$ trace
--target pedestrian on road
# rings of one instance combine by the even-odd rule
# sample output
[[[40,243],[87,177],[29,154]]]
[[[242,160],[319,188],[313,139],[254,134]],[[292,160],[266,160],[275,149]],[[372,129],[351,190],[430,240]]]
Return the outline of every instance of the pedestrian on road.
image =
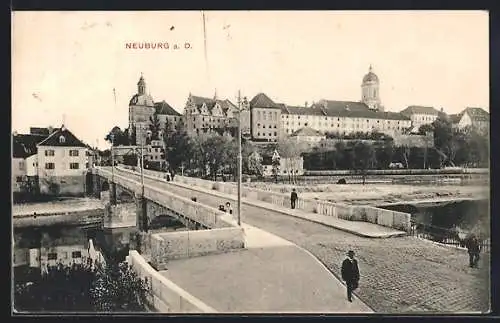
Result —
[[[469,266],[472,268],[477,267],[480,256],[480,245],[479,241],[476,236],[473,234],[466,239],[466,243],[465,244],[468,251],[469,257]]]
[[[347,258],[343,261],[341,269],[341,273],[342,279],[346,282],[347,292],[347,298],[349,302],[352,302],[352,292],[358,288],[359,278],[360,278],[358,265],[357,261],[354,257],[354,251],[350,250],[347,254]]]
[[[226,202],[226,204],[225,211],[229,213],[230,214],[234,213],[233,212],[231,208],[230,202]]]
[[[291,202],[291,209],[295,209],[296,205],[296,201],[298,200],[298,196],[295,188],[292,189],[290,200]]]

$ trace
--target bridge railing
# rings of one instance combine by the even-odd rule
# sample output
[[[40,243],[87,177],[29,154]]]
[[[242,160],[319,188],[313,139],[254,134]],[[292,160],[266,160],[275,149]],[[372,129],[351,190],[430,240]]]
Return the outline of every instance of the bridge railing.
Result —
[[[233,220],[228,219],[226,213],[202,204],[194,202],[191,199],[176,195],[164,190],[146,185],[144,187],[144,192],[145,198],[164,206],[197,222],[200,223],[209,228],[224,228],[236,226]],[[126,178],[115,173],[114,177],[114,181],[118,184],[136,193],[141,192],[141,184],[135,180]],[[109,171],[100,169],[98,174],[109,179],[111,175]]]
[[[296,208],[305,211],[352,221],[361,221],[368,222],[408,232],[411,230],[411,214],[402,212],[394,211],[368,206],[352,206],[344,204],[320,200],[299,198]],[[242,187],[242,197],[244,197],[270,203],[283,207],[290,207],[290,199],[289,195],[282,193],[254,188],[246,187]],[[237,186],[232,183],[215,182],[198,178],[176,175],[173,182],[179,182],[184,184],[234,195],[237,194]],[[151,178],[156,179],[162,178],[162,172],[149,171],[152,175],[144,175]],[[122,168],[124,171],[133,172],[131,169]]]

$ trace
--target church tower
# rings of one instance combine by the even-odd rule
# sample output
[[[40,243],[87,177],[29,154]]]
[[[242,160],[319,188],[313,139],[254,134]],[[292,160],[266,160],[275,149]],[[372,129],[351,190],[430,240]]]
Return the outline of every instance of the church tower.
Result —
[[[379,93],[379,80],[377,74],[373,73],[373,69],[371,65],[370,65],[368,74],[363,77],[362,86],[361,84],[362,92],[362,98],[361,102],[365,103],[370,109],[375,110],[383,110],[380,100]]]
[[[147,131],[149,130],[149,121],[155,110],[153,98],[146,91],[146,83],[142,73],[137,84],[137,93],[129,100],[129,130],[135,129],[136,143],[138,145],[145,144],[146,142]],[[133,134],[130,130],[129,135]]]

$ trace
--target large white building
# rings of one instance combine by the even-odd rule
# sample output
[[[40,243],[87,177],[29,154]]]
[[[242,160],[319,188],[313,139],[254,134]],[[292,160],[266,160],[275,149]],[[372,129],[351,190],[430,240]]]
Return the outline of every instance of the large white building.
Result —
[[[44,140],[37,145],[38,173],[40,193],[54,195],[83,195],[85,192],[85,179],[87,163],[87,146],[68,130],[64,126],[55,130]]]
[[[328,100],[324,99],[310,106],[298,107],[282,105],[281,110],[281,130],[283,134],[290,135],[304,127],[308,127],[323,133],[330,133],[346,134],[358,132],[370,132],[374,130],[390,135],[403,132],[411,126],[411,119],[403,114],[394,112],[385,112],[380,100],[379,83],[379,79],[370,65],[369,73],[364,76],[361,87],[362,96],[360,101],[342,101]]]
[[[439,111],[433,107],[417,106],[413,105],[408,107],[401,111],[401,113],[411,119],[411,127],[410,132],[417,133],[422,125],[428,124],[432,124],[437,118],[439,114]]]

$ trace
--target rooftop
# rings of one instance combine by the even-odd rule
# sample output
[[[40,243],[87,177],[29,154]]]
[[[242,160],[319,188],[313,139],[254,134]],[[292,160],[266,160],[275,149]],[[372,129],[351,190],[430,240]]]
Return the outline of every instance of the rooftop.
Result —
[[[401,113],[406,115],[417,114],[421,114],[438,115],[439,111],[433,107],[422,106],[412,105],[413,106],[408,106],[408,107],[401,111]]]
[[[165,101],[163,100],[164,101],[154,103],[155,111],[156,114],[165,115],[181,116],[182,115],[178,112]]]
[[[61,128],[57,129],[49,136],[44,140],[37,144],[40,146],[49,146],[72,147],[88,147],[63,125]],[[62,141],[61,138],[65,138]]]

